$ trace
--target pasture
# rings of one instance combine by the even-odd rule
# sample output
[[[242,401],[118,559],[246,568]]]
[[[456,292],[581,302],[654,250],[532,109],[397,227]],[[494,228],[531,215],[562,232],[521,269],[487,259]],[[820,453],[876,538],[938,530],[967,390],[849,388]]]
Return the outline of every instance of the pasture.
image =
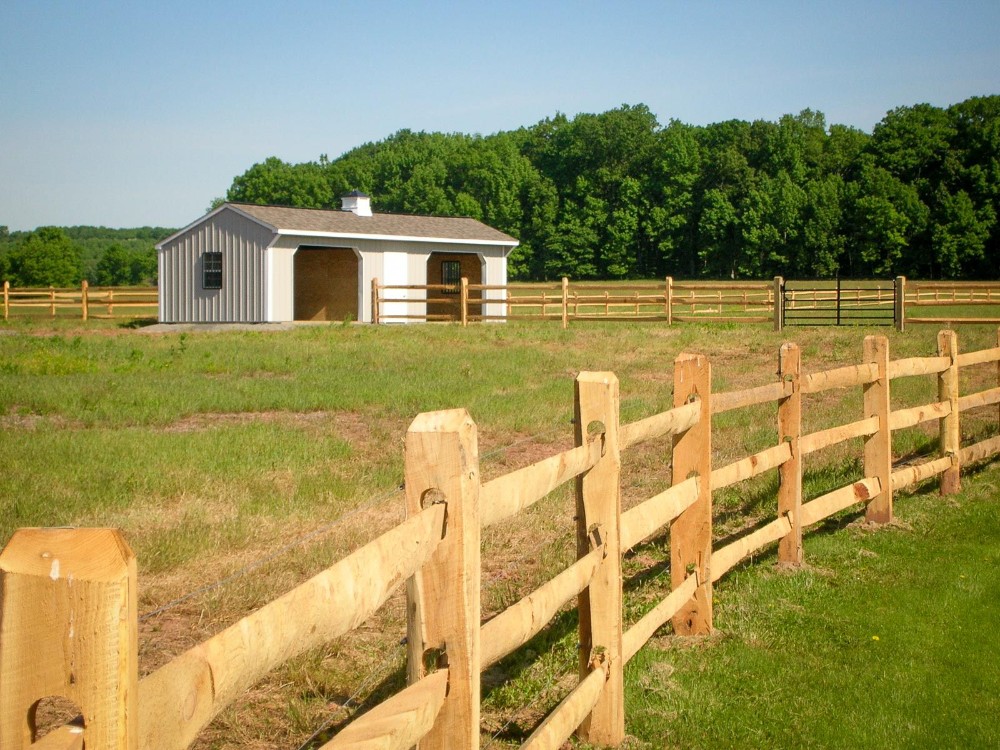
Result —
[[[0,328],[0,498],[0,542],[21,526],[90,525],[120,527],[139,558],[141,619],[140,668],[144,674],[402,520],[402,436],[418,412],[464,406],[478,423],[485,479],[572,445],[573,377],[582,370],[613,370],[621,380],[622,420],[635,420],[671,407],[672,361],[682,350],[706,354],[713,366],[713,391],[773,383],[778,347],[786,340],[801,345],[804,373],[857,362],[865,329],[795,329],[773,334],[767,325],[580,323],[567,330],[531,322],[477,326],[306,326],[290,332],[150,333],[99,323],[11,321]],[[898,498],[899,525],[872,531],[840,518],[806,539],[810,567],[796,573],[777,572],[767,555],[718,582],[717,636],[699,642],[664,636],[629,667],[630,743],[634,747],[742,745],[972,743],[989,739],[983,700],[996,700],[998,671],[988,623],[997,619],[995,469],[968,478],[963,496],[943,502],[925,486]],[[200,747],[300,747],[317,731],[343,723],[354,710],[403,683],[402,619],[388,611],[348,640],[295,660],[272,675],[211,726]],[[559,490],[525,519],[484,535],[484,614],[504,608],[575,557],[572,492]],[[561,622],[531,645],[531,663],[512,657],[484,676],[484,746],[516,744],[558,699],[559,687],[575,677],[574,625]],[[747,410],[718,421],[712,462],[721,465],[775,442],[773,412]],[[726,512],[715,533],[723,536],[758,518],[776,483],[770,473],[714,500]],[[670,475],[662,447],[640,451],[624,465],[624,505]],[[806,484],[817,491],[838,486],[856,470],[856,443],[806,466]],[[933,354],[938,328],[923,326],[903,334],[882,328],[894,358]],[[825,392],[809,413],[818,426],[859,408],[857,393]],[[892,447],[896,458],[935,450],[935,430],[902,434]],[[909,379],[893,392],[893,404],[933,400],[932,379]],[[969,326],[959,332],[963,350],[996,346],[996,328]],[[982,437],[997,432],[997,409],[991,406],[965,421],[962,431]],[[664,544],[653,540],[625,561],[664,566]],[[646,578],[631,582],[629,606],[641,612]],[[851,715],[851,726],[830,726],[835,711]],[[976,372],[989,388],[997,374]]]

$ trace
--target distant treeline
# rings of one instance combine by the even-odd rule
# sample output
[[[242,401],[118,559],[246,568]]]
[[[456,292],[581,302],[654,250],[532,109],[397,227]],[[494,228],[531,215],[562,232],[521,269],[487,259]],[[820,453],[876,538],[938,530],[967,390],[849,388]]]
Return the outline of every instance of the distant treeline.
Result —
[[[18,287],[52,286],[61,287],[77,286],[84,278],[92,285],[105,286],[152,285],[156,283],[157,266],[154,244],[176,230],[158,227],[119,229],[87,226],[61,227],[41,227],[33,231],[9,232],[7,226],[0,226],[0,278]]]
[[[510,275],[521,279],[680,277],[886,277],[900,274],[923,279],[996,277],[1000,183],[1000,96],[987,96],[943,108],[922,104],[894,109],[869,133],[843,125],[827,125],[823,113],[807,110],[770,122],[733,120],[701,127],[672,120],[663,126],[645,105],[625,106],[602,114],[558,115],[528,127],[487,136],[401,131],[377,143],[364,144],[337,159],[293,164],[271,157],[234,179],[227,200],[309,207],[339,207],[339,196],[355,188],[372,195],[374,211],[475,217],[518,238],[521,244],[511,257]]]

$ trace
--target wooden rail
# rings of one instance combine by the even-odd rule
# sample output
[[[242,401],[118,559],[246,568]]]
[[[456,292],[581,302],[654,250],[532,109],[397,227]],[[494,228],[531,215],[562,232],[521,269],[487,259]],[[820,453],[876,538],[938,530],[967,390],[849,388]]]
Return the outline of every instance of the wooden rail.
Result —
[[[938,476],[943,494],[957,491],[960,468],[1000,453],[1000,435],[961,448],[960,414],[1000,403],[1000,386],[960,395],[960,367],[987,366],[1000,370],[1000,347],[959,354],[956,334],[944,330],[935,356],[890,360],[885,337],[865,337],[861,364],[804,375],[797,346],[781,346],[776,382],[735,392],[711,393],[711,367],[703,355],[682,354],[674,361],[674,408],[627,424],[620,423],[618,382],[613,373],[580,373],[575,388],[575,446],[483,484],[479,476],[477,427],[463,409],[420,414],[406,436],[406,520],[292,590],[138,680],[135,559],[118,532],[88,529],[20,530],[0,555],[0,747],[27,748],[188,748],[211,719],[274,668],[301,652],[345,635],[365,621],[406,581],[408,686],[341,729],[323,748],[478,748],[481,673],[543,631],[560,612],[578,600],[578,682],[525,742],[525,748],[559,748],[574,731],[592,745],[616,746],[625,738],[623,665],[669,620],[677,633],[711,633],[713,585],[746,558],[777,544],[779,561],[802,563],[802,529],[854,507],[881,524],[893,518],[893,492]],[[575,484],[577,560],[482,625],[480,530],[516,515],[571,480]],[[774,510],[744,535],[720,545],[713,538],[712,493],[773,470],[781,475]],[[669,534],[671,584],[657,604],[631,626],[625,623],[622,557],[646,539]],[[712,469],[712,415],[764,404],[777,406],[778,443],[723,467]],[[670,436],[672,455],[669,487],[621,511],[621,453],[643,442]],[[865,440],[863,475],[818,497],[802,498],[803,457],[855,437]],[[809,394],[863,384],[863,419],[802,434],[801,425]],[[51,694],[71,697],[89,719],[84,727],[66,726],[33,745],[32,704]],[[892,467],[891,433],[930,421],[939,422],[940,451],[915,463]],[[890,410],[889,388],[894,377],[936,377],[939,400]],[[70,642],[63,639],[71,614],[91,624]],[[38,649],[38,643],[63,643],[61,648]]]
[[[457,287],[445,285],[385,285],[373,278],[371,295],[372,323],[400,321],[454,321],[466,325],[471,322],[504,321],[511,319],[560,321],[564,329],[572,321],[598,321],[701,322],[759,323],[774,321],[774,295],[772,282],[705,282],[677,284],[668,276],[663,283],[627,282],[611,285],[594,282],[572,282],[564,277],[559,284],[523,284],[493,285],[472,283],[465,277]],[[433,312],[443,307],[449,308],[448,312]],[[390,304],[395,305],[391,312],[384,307]]]
[[[3,285],[3,316],[6,321],[19,310],[25,310],[29,316],[46,312],[51,319],[67,312],[86,321],[91,318],[124,319],[156,315],[158,308],[158,290],[154,287],[92,287],[84,280],[79,288],[14,288],[6,280]]]

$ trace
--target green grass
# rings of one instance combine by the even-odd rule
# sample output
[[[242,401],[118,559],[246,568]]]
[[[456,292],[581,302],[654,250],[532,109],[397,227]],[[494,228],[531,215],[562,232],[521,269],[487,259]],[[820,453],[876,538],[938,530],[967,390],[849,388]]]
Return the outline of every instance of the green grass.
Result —
[[[706,640],[672,638],[644,649],[627,668],[628,732],[648,747],[992,747],[1000,743],[995,717],[1000,713],[1000,653],[997,649],[996,625],[1000,618],[1000,519],[997,503],[1000,469],[992,467],[965,481],[966,489],[958,500],[943,499],[928,491],[897,500],[898,525],[874,530],[831,522],[805,539],[806,568],[792,572],[777,569],[767,559],[732,573],[717,584],[715,618],[718,634]]]
[[[805,373],[860,361],[863,334],[888,335],[892,358],[932,355],[938,330],[926,325],[900,335],[892,329],[791,329],[776,334],[767,326],[574,322],[567,331],[552,323],[470,326],[307,326],[288,332],[144,333],[107,322],[13,320],[0,326],[0,544],[22,525],[103,525],[121,527],[140,561],[140,611],[149,611],[267,558],[253,573],[199,595],[143,630],[140,661],[144,672],[274,597],[400,520],[403,435],[417,412],[466,407],[478,425],[483,474],[487,479],[555,452],[571,443],[574,375],[583,370],[613,371],[620,378],[622,421],[630,422],[671,407],[673,359],[682,351],[704,352],[712,362],[714,391],[736,390],[773,381],[778,348],[786,340],[800,343]],[[857,558],[858,531],[814,534],[805,547],[813,568],[794,575],[776,575],[769,566],[741,568],[721,582],[717,622],[723,634],[704,648],[645,649],[637,658],[651,683],[630,667],[629,730],[639,744],[714,745],[792,744],[802,722],[782,716],[780,734],[709,737],[681,731],[699,711],[719,710],[715,698],[700,709],[678,701],[715,691],[704,655],[720,654],[715,680],[725,682],[726,660],[740,665],[732,684],[737,696],[772,682],[775,631],[791,643],[817,643],[836,658],[848,615],[785,635],[788,619],[766,626],[753,608],[792,600],[795,617],[822,616],[837,593],[854,585],[854,564],[867,576],[896,553],[876,545],[919,540],[942,519],[966,509],[920,495],[913,497],[913,532],[894,529],[861,537],[876,557]],[[393,609],[350,639],[295,660],[219,720],[203,747],[236,747],[262,737],[294,747],[375,669],[383,680],[358,700],[370,701],[403,682],[397,663],[378,667],[402,634],[402,615]],[[543,714],[564,696],[576,667],[574,616],[563,613],[547,631],[485,676],[484,729],[503,746],[524,738]],[[574,557],[572,486],[558,490],[515,523],[501,524],[484,535],[484,609],[495,613],[546,581]],[[719,466],[775,444],[775,409],[762,406],[718,415],[714,422],[714,466]],[[715,495],[717,541],[774,512],[774,472]],[[807,722],[818,733],[801,744],[836,744],[836,732],[814,716],[847,710],[836,693],[845,670],[866,669],[845,656],[820,675],[808,658],[791,659],[779,684],[811,679],[825,685]],[[627,617],[632,622],[664,594],[666,543],[660,538],[628,558]],[[669,448],[655,444],[625,455],[623,495],[628,505],[669,484]],[[810,498],[861,477],[859,440],[806,460],[806,494]],[[860,388],[805,397],[806,430],[820,429],[862,417]],[[922,376],[893,383],[894,409],[937,400],[935,378]],[[896,457],[936,451],[934,424],[894,435]],[[995,346],[996,328],[970,325],[959,332],[961,351]],[[856,650],[904,659],[894,645],[906,619]],[[963,419],[966,440],[996,433],[995,408]],[[963,392],[996,385],[996,367],[982,366],[963,374]],[[753,673],[753,658],[730,654],[748,627],[771,649],[749,649],[763,669]],[[880,616],[891,607],[885,585],[867,595]],[[922,611],[919,596],[901,596],[905,610]],[[975,652],[955,657],[957,665],[986,659]],[[968,610],[946,616],[967,628]],[[973,488],[993,476],[986,472],[965,482]],[[889,674],[882,662],[865,680]],[[888,582],[905,577],[896,569],[883,573]],[[812,597],[819,597],[819,615],[809,615]],[[967,536],[990,526],[981,518]],[[828,547],[844,536],[846,548]]]

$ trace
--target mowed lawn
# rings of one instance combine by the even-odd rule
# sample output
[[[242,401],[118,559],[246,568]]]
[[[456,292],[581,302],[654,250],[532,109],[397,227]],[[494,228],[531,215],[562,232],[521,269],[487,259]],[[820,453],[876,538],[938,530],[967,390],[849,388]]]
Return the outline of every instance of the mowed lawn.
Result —
[[[402,519],[403,435],[419,411],[466,407],[479,427],[483,476],[488,479],[572,445],[573,377],[582,370],[612,370],[621,380],[623,422],[670,408],[673,359],[682,351],[703,352],[712,361],[714,390],[733,390],[774,382],[778,349],[785,340],[800,343],[805,373],[859,362],[864,334],[887,334],[892,358],[934,355],[938,329],[788,329],[779,335],[766,326],[579,323],[562,332],[556,324],[378,326],[307,326],[290,332],[150,333],[102,324],[0,323],[0,545],[20,526],[83,525],[120,527],[139,558],[141,614],[140,668],[143,674],[293,586]],[[663,633],[628,666],[627,727],[632,747],[865,746],[996,746],[998,675],[997,470],[989,468],[965,476],[962,496],[941,500],[929,484],[898,497],[898,525],[869,530],[849,515],[809,534],[803,571],[778,571],[769,553],[734,571],[717,583],[716,636],[692,641]],[[400,598],[356,637],[292,661],[216,721],[199,747],[298,747],[324,723],[339,723],[403,683]],[[521,657],[508,659],[484,678],[484,745],[515,745],[567,691],[575,668],[574,620],[567,613]],[[571,488],[555,492],[522,521],[488,533],[484,540],[484,613],[491,614],[514,602],[574,558]],[[713,443],[716,466],[773,445],[777,431],[773,406],[717,416]],[[630,555],[626,618],[632,622],[666,590],[665,541],[660,538]],[[719,539],[774,511],[773,475],[717,495]],[[623,495],[627,506],[669,484],[669,448],[662,445],[625,457]],[[807,461],[806,490],[810,497],[860,477],[858,443]],[[806,400],[807,430],[861,418],[860,388]],[[934,378],[908,378],[892,391],[894,408],[937,400]],[[893,437],[898,458],[937,450],[934,424]],[[974,325],[959,330],[961,351],[996,346],[996,328]],[[996,406],[965,419],[967,441],[997,433]],[[996,367],[982,366],[963,376],[963,390],[996,386]]]

